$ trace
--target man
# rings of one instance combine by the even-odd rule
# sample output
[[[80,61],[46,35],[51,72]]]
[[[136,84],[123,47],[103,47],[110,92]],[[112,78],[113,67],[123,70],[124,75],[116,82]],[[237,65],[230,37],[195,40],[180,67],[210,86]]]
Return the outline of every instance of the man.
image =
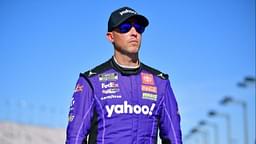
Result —
[[[83,143],[98,144],[153,144],[157,143],[158,127],[160,131],[160,137],[163,144],[182,144],[180,125],[180,118],[175,97],[171,88],[167,75],[144,64],[139,59],[139,51],[141,43],[142,34],[149,23],[146,17],[140,15],[134,10],[128,7],[123,7],[112,12],[108,22],[108,27],[107,38],[113,44],[114,50],[114,54],[112,58],[106,62],[84,73],[80,74],[75,90],[70,108],[69,117],[69,123],[67,129],[67,135],[66,144],[79,144]]]

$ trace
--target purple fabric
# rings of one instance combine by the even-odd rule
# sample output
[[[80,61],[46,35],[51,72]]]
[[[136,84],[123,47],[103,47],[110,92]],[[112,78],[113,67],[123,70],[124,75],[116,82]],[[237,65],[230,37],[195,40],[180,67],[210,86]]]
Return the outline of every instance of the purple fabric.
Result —
[[[178,108],[175,97],[172,90],[168,79],[162,79],[159,77],[144,69],[135,75],[125,76],[113,69],[109,69],[103,72],[87,78],[80,76],[77,83],[70,108],[69,117],[69,121],[67,129],[67,133],[66,144],[81,144],[88,135],[96,135],[96,144],[118,144],[122,143],[131,144],[149,144],[157,143],[157,130],[160,129],[160,137],[163,143],[181,144],[180,116],[178,112]],[[97,133],[92,133],[91,127],[94,114],[97,114]]]

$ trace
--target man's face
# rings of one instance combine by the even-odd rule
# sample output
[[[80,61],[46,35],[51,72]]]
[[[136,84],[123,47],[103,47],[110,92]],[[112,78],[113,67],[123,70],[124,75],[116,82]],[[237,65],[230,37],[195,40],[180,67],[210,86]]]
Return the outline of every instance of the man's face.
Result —
[[[112,32],[108,32],[107,34],[108,38],[114,45],[116,50],[122,53],[129,54],[134,54],[138,53],[141,43],[142,35],[137,30],[136,32],[135,26],[138,30],[138,28],[141,28],[136,19],[129,19],[129,20],[119,25],[119,27],[115,28]],[[143,26],[143,30],[144,32],[144,28]]]

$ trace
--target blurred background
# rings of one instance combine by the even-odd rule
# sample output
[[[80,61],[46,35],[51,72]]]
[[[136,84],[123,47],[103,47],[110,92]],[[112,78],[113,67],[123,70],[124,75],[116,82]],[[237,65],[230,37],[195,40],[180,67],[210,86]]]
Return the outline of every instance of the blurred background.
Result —
[[[255,0],[170,0],[148,1],[144,0],[136,1],[124,0],[116,1],[110,0],[106,1],[64,0],[0,0],[0,88],[0,144],[27,143],[47,144],[56,143],[64,143],[69,108],[76,81],[80,73],[88,70],[110,58],[113,52],[112,45],[106,40],[107,24],[110,13],[119,7],[128,6],[133,8],[148,18],[150,23],[143,35],[140,57],[141,61],[168,74],[177,99],[181,116],[181,124],[184,144],[255,144],[255,48]]]

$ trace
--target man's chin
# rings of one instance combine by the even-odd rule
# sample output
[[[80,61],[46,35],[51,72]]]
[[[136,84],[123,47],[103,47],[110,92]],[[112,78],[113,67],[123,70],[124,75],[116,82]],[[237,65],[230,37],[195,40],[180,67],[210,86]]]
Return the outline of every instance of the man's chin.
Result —
[[[125,48],[115,49],[121,53],[129,55],[134,55],[138,54],[139,50],[139,48],[137,47],[127,47],[129,48]]]
[[[137,46],[133,46],[135,47],[131,47],[127,49],[128,52],[133,53],[135,54],[139,52],[139,47]]]
[[[125,51],[129,54],[138,54],[139,51],[137,50],[131,50],[129,51]]]

